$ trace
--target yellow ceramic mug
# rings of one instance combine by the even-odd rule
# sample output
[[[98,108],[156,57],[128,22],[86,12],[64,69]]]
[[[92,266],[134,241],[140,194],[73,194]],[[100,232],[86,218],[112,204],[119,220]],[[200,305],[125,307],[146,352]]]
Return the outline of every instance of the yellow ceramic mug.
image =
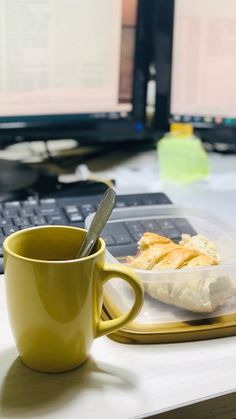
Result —
[[[127,268],[123,266],[105,264],[105,242],[101,239],[97,240],[96,248],[90,256],[78,260],[74,258],[85,234],[85,230],[73,227],[59,226],[42,226],[19,231],[9,236],[4,242],[4,261],[7,301],[10,320],[16,344],[21,358],[26,365],[37,370],[47,372],[58,372],[72,369],[84,363],[89,355],[90,348],[94,338],[113,332],[121,328],[129,322],[138,314],[143,302],[143,291],[142,286],[135,274]],[[135,297],[134,305],[128,313],[116,319],[104,321],[100,318],[101,312],[103,284],[113,277],[118,277],[129,283],[133,289]]]

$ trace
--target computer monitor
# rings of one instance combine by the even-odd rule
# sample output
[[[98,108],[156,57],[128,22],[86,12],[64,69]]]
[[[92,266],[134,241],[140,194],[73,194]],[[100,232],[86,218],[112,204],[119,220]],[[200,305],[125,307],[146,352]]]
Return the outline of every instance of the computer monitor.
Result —
[[[149,8],[145,0],[15,0],[9,1],[5,0],[0,3],[0,146],[4,147],[10,143],[18,141],[42,140],[64,138],[74,138],[85,144],[96,144],[127,140],[142,140],[145,135],[145,105],[148,68],[148,20]]]
[[[191,123],[200,134],[203,140],[211,142],[236,142],[236,7],[236,0],[154,0],[155,11],[154,16],[154,40],[157,89],[155,125],[161,131],[166,131],[171,122],[182,122]]]

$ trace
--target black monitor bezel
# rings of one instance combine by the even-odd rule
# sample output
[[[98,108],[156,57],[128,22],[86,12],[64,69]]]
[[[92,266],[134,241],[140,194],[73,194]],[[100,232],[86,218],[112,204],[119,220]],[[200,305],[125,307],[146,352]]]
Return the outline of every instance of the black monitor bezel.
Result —
[[[154,15],[153,36],[153,59],[156,70],[156,103],[154,125],[155,136],[158,138],[168,131],[170,126],[170,111],[171,89],[172,60],[173,46],[173,36],[174,16],[175,0],[154,0],[154,7],[153,11]],[[201,125],[197,124],[193,125],[196,133],[200,136],[203,141],[211,143],[236,143],[236,127],[228,127],[221,125],[217,125],[213,123],[204,122]]]
[[[149,18],[152,13],[152,2],[148,2],[144,0],[138,0],[137,23],[135,50],[135,57],[133,87],[133,110],[124,118],[108,117],[108,113],[103,117],[91,117],[83,115],[61,115],[30,118],[25,117],[15,118],[15,122],[12,121],[1,123],[0,128],[0,146],[2,148],[16,142],[60,139],[71,138],[78,140],[79,143],[85,145],[95,145],[133,140],[141,141],[146,137],[147,133],[145,128],[146,120],[146,97],[148,77],[148,66],[150,58],[150,49],[151,29],[149,23]]]

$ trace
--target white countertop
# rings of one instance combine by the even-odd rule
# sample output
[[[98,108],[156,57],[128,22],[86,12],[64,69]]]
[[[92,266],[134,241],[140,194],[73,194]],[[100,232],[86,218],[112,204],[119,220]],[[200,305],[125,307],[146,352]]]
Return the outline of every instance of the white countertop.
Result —
[[[236,388],[236,337],[185,343],[152,345],[126,345],[115,342],[105,337],[99,338],[94,342],[90,359],[84,366],[74,371],[62,374],[41,374],[33,371],[22,365],[17,353],[9,326],[4,291],[3,275],[0,279],[0,418],[7,418],[51,418],[116,419],[143,417],[222,394],[234,392]],[[190,187],[170,187],[167,192],[174,202],[181,205],[198,206],[210,209],[236,224],[236,183],[232,182],[236,175],[236,156],[224,157],[212,154],[211,158],[214,176],[208,184],[200,184]],[[153,186],[153,172],[157,177],[157,190],[161,189],[158,177],[158,170],[153,165],[153,171],[150,175],[150,182]],[[155,162],[153,153],[148,153],[142,157],[145,162]],[[222,180],[225,178],[227,192],[223,190]],[[222,172],[222,178],[217,181],[217,175]],[[124,192],[121,184],[120,191]]]
[[[142,417],[175,407],[229,392],[236,391],[236,337],[187,343],[152,345],[126,345],[117,343],[105,337],[97,339],[94,343],[89,361],[82,367],[74,371],[62,374],[43,374],[35,372],[24,366],[19,359],[9,327],[3,287],[3,278],[1,278],[0,293],[0,328],[1,332],[0,365],[0,417],[35,418],[102,418],[125,418]]]
[[[231,223],[236,223],[236,155],[223,155],[216,153],[209,153],[210,167],[210,175],[208,179],[200,182],[196,182],[188,185],[181,184],[161,183],[159,166],[156,151],[152,151],[154,150],[136,154],[116,153],[108,158],[105,154],[103,159],[93,160],[88,164],[93,175],[115,179],[117,193],[123,194],[128,193],[151,192],[162,191],[167,194],[174,204],[183,206],[203,208],[207,209],[224,218],[229,219]]]

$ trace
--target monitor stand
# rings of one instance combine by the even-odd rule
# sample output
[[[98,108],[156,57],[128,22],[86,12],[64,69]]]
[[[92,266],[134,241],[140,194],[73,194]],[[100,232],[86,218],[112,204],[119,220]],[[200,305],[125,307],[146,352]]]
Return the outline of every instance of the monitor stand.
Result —
[[[0,159],[0,202],[11,198],[17,195],[18,192],[28,188],[36,182],[39,176],[38,172],[26,164],[19,162],[4,159]]]

